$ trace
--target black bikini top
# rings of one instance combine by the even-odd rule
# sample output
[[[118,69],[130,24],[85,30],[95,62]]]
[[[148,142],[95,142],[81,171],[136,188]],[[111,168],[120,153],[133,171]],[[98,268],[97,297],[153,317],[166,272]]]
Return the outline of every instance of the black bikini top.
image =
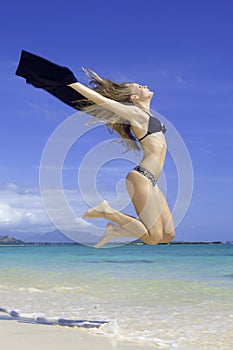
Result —
[[[145,111],[150,117],[149,120],[148,129],[147,133],[141,138],[137,140],[140,141],[142,140],[149,135],[154,133],[162,131],[164,134],[166,131],[166,129],[164,125],[156,118],[152,116],[152,115]]]

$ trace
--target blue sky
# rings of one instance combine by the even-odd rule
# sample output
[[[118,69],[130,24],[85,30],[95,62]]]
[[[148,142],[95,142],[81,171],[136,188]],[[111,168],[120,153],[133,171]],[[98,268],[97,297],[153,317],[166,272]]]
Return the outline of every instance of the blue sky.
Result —
[[[0,179],[0,234],[13,234],[19,232],[46,232],[55,229],[42,207],[39,190],[39,166],[42,153],[48,139],[54,130],[67,118],[74,113],[72,109],[44,92],[25,84],[24,80],[14,75],[21,49],[25,49],[71,68],[82,82],[88,83],[80,67],[86,66],[113,80],[129,80],[148,85],[156,93],[151,107],[167,118],[179,132],[185,143],[191,157],[194,171],[194,186],[192,200],[187,213],[177,228],[176,240],[232,240],[233,167],[232,163],[233,109],[233,72],[232,68],[233,54],[232,38],[233,32],[233,5],[231,1],[185,1],[147,0],[143,2],[135,0],[101,1],[47,1],[33,2],[24,0],[19,2],[5,2],[1,8],[1,46],[0,69],[1,80]],[[64,175],[64,187],[77,209],[78,216],[87,208],[77,193],[77,171],[81,157],[75,144],[66,160]],[[115,182],[120,174],[122,178],[133,167],[128,160],[115,160],[110,172],[108,165],[96,181],[102,195],[110,198],[115,192]],[[175,167],[168,154],[165,171],[168,187],[167,197],[171,208],[174,203],[177,191]],[[109,134],[102,128],[98,128],[91,139],[83,141],[83,154],[90,149],[92,140],[98,141],[109,138]],[[80,230],[84,224],[80,218]]]

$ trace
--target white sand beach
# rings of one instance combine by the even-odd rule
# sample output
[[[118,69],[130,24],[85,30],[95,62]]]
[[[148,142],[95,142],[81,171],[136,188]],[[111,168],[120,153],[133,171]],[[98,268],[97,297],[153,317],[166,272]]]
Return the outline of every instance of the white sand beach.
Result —
[[[92,335],[88,333],[88,331],[81,329],[57,326],[53,326],[30,324],[20,323],[17,321],[13,320],[11,321],[0,321],[1,350],[12,350],[17,348],[19,350],[39,350],[43,349],[58,350],[111,350],[153,350],[156,348],[152,345],[148,345],[140,342],[134,342],[105,337],[100,335]]]

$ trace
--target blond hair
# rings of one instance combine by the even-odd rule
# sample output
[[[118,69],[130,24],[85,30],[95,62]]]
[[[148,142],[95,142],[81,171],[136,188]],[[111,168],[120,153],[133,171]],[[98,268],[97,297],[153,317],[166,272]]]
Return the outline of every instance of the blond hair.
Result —
[[[140,150],[135,137],[131,129],[131,125],[128,120],[125,119],[104,108],[103,106],[99,106],[92,103],[86,107],[82,109],[84,112],[94,116],[94,122],[97,118],[104,123],[110,132],[116,131],[120,137],[120,142],[125,146],[127,150]],[[131,97],[132,93],[129,86],[130,82],[124,82],[116,83],[109,79],[102,78],[95,72],[87,68],[83,68],[83,70],[87,76],[91,79],[89,83],[90,87],[95,91],[99,93],[103,96],[110,99],[117,101],[124,104],[132,104]]]

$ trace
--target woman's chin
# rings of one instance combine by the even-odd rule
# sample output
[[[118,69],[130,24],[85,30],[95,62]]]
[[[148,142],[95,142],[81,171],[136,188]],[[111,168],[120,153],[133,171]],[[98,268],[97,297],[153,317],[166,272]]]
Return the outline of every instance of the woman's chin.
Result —
[[[153,95],[154,97],[154,92],[153,91],[149,91],[148,94],[148,98],[152,99]]]

